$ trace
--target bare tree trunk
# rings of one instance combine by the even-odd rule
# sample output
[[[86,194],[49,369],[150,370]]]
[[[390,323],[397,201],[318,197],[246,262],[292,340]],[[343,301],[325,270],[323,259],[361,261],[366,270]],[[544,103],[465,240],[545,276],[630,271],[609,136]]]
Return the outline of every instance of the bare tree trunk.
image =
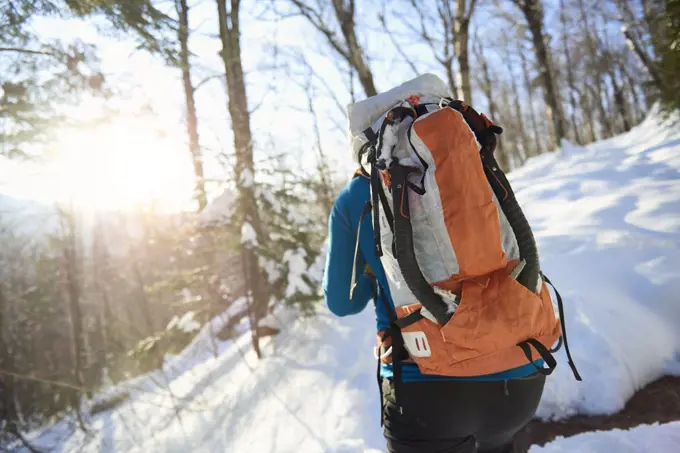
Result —
[[[665,87],[663,80],[657,67],[652,60],[644,50],[637,40],[636,40],[631,32],[629,27],[624,27],[622,30],[624,36],[629,47],[636,55],[652,79],[655,85],[659,91],[663,91]]]
[[[325,36],[329,44],[340,56],[346,60],[357,75],[367,97],[377,95],[372,72],[366,60],[364,51],[358,41],[355,28],[355,0],[331,0],[335,17],[340,27],[342,40],[338,39],[331,26],[326,23],[323,12],[315,9],[303,0],[290,0],[304,17],[319,31]]]
[[[588,126],[588,134],[587,143],[591,143],[597,140],[597,134],[593,114],[593,110],[590,96],[588,96],[588,90],[584,87],[583,91],[580,94],[580,103],[583,107],[583,110],[587,126]],[[583,82],[587,84],[587,79]]]
[[[469,20],[465,22],[467,0],[435,0],[436,8],[439,22],[433,21],[428,14],[429,10],[423,7],[422,3],[417,0],[408,0],[419,20],[419,29],[411,24],[417,21],[411,20],[411,14],[405,14],[407,19],[401,18],[404,26],[411,31],[411,35],[418,36],[431,50],[435,59],[442,67],[446,75],[449,91],[454,98],[468,102],[462,89],[463,77],[460,72],[461,62],[458,61],[458,81],[454,67],[457,55],[463,54],[462,66],[467,68],[467,86],[470,87],[469,60],[468,56],[469,42]],[[438,38],[432,37],[432,30],[440,28],[442,36]],[[466,30],[461,33],[461,40],[456,40],[458,28]],[[471,3],[474,8],[476,0]]]
[[[560,19],[562,27],[562,32],[563,50],[565,55],[566,63],[567,80],[569,87],[569,95],[571,110],[571,127],[575,139],[578,144],[582,144],[576,113],[577,111],[577,105],[575,96],[576,88],[574,78],[572,62],[567,35],[567,26],[564,0],[560,0]]]
[[[610,77],[612,84],[614,92],[614,99],[616,107],[620,115],[622,122],[624,132],[628,131],[632,128],[628,113],[628,108],[626,104],[623,86],[619,82],[616,75],[616,71],[612,61],[612,66],[610,70]]]
[[[599,69],[595,76],[595,98],[597,102],[597,108],[599,113],[601,126],[604,132],[603,134],[605,138],[615,135],[614,129],[605,101],[608,101],[607,88],[603,80],[604,75]]]
[[[587,11],[583,0],[578,0],[578,4],[580,12],[580,19],[583,23],[584,27],[584,33],[587,47],[590,55],[591,63],[594,69],[593,80],[593,85],[588,85],[587,89],[593,94],[592,99],[595,103],[600,117],[600,123],[603,131],[602,136],[609,137],[613,135],[613,129],[604,104],[605,99],[605,95],[602,84],[601,56],[598,50],[598,39],[592,34],[589,18],[591,14]]]
[[[80,304],[81,292],[81,286],[78,263],[76,222],[73,212],[63,212],[62,217],[64,236],[64,243],[62,248],[63,270],[65,278],[66,292],[69,304],[69,314],[71,327],[72,353],[74,361],[73,378],[75,387],[83,387],[82,357],[84,352],[82,346],[83,337],[82,316]],[[81,430],[86,431],[85,423],[80,412],[80,391],[73,389],[71,393],[72,402]]]
[[[432,50],[437,60],[443,67],[447,76],[448,86],[451,96],[462,99],[459,89],[455,74],[454,65],[455,52],[454,17],[454,8],[450,0],[439,0],[437,6],[443,30],[443,38],[441,43],[443,55],[440,57],[436,48],[436,42],[430,38],[426,26],[424,13],[421,6],[417,0],[411,0],[411,4],[418,13],[421,20],[421,28],[420,33]]]
[[[333,198],[330,180],[330,170],[328,166],[328,159],[324,152],[322,142],[321,135],[319,127],[318,118],[314,104],[314,97],[311,73],[304,88],[307,97],[308,109],[313,119],[313,126],[315,142],[315,146],[318,156],[318,160],[317,169],[320,182],[320,186],[317,192],[317,197],[320,202],[327,219],[331,212],[333,204]]]
[[[0,375],[0,421],[5,421],[7,424],[7,432],[10,433],[17,430],[17,412],[15,402],[14,376],[4,373]],[[6,324],[5,320],[9,318],[8,313],[8,300],[2,284],[0,284],[0,368],[4,371],[14,372],[13,356],[10,350],[8,343],[5,339]]]
[[[109,270],[109,258],[106,248],[102,223],[100,222],[95,229],[92,248],[93,277],[95,290],[100,298],[100,306],[96,315],[97,321],[100,326],[98,330],[101,340],[101,344],[99,349],[101,365],[106,367],[108,354],[111,352],[111,343],[116,343],[114,331],[112,324],[113,320],[109,291],[108,286],[111,282],[111,276]]]
[[[511,134],[507,131],[502,135],[498,137],[499,144],[504,134],[504,143],[500,145],[499,151],[507,156],[505,158],[505,171],[509,172],[523,162],[523,155],[519,141],[517,138],[517,128],[512,128]],[[504,84],[499,84],[498,91],[494,90],[494,96],[501,101],[494,106],[495,121],[499,121],[501,125],[506,123],[512,125],[517,124],[508,121],[512,115],[508,115],[508,119],[505,120],[503,107],[510,107],[509,90]],[[500,92],[500,95],[495,93]]]
[[[637,57],[652,79],[657,90],[663,92],[666,88],[664,81],[658,66],[643,47],[632,28],[637,20],[628,3],[624,0],[617,0],[617,5],[627,24],[621,29],[627,44]],[[663,17],[663,12],[653,10],[659,8],[661,4],[666,2],[652,2],[653,6],[647,2],[643,2],[643,8],[644,22],[647,26],[651,38],[651,45],[654,51],[657,52],[656,45],[658,42],[658,26],[659,22],[656,17]]]
[[[468,0],[454,0],[455,6],[455,15],[453,23],[454,52],[458,62],[460,79],[458,97],[468,104],[472,104],[472,97],[470,79],[469,48],[469,27],[476,4],[476,0],[470,0],[468,6]]]
[[[146,326],[146,335],[153,334],[155,327],[151,313],[150,302],[147,296],[146,289],[146,283],[138,262],[136,259],[133,263],[133,271],[139,293],[140,308],[143,315]]]
[[[534,155],[542,154],[544,151],[542,140],[542,131],[539,130],[534,108],[534,100],[533,89],[527,61],[525,55],[520,49],[520,55],[523,74],[523,78],[528,95],[529,101],[529,106],[530,118],[534,135],[535,146],[536,146]]]
[[[354,0],[332,0],[336,16],[346,44],[348,52],[348,61],[356,71],[358,77],[367,97],[378,95],[374,84],[373,75],[366,61],[363,50],[359,44],[357,38],[355,31],[355,23],[354,19],[355,11],[355,7]]]
[[[179,19],[178,38],[180,45],[180,66],[182,73],[187,119],[187,134],[189,138],[189,148],[192,156],[195,178],[195,191],[194,195],[199,204],[199,211],[201,211],[207,206],[207,197],[205,187],[205,182],[203,164],[203,159],[199,143],[198,122],[195,104],[195,88],[192,82],[191,73],[190,53],[188,45],[189,37],[189,8],[187,0],[176,0],[175,5]]]
[[[595,88],[589,87],[593,96],[597,103],[597,107],[599,112],[601,126],[604,132],[603,135],[605,139],[614,135],[613,128],[607,112],[607,110],[604,104],[606,86],[603,91],[602,74],[599,73],[595,75]]]
[[[524,122],[524,118],[522,108],[522,104],[516,78],[515,79],[513,65],[510,58],[510,54],[507,47],[504,46],[504,56],[507,66],[507,70],[510,77],[514,108],[514,114],[517,120],[517,129],[521,142],[521,149],[520,158],[523,163],[529,156],[530,154],[530,145]]]
[[[626,66],[624,62],[619,61],[618,65],[623,75],[624,80],[629,90],[632,97],[633,103],[631,110],[632,120],[634,124],[639,123],[644,117],[644,112],[646,109],[643,99],[638,91],[637,83],[626,68]]]
[[[514,0],[523,13],[527,21],[530,32],[544,91],[544,95],[546,107],[546,114],[553,127],[554,133],[553,147],[556,149],[565,136],[566,130],[566,126],[556,86],[549,54],[545,41],[543,29],[543,23],[544,15],[541,0]]]
[[[450,91],[452,96],[457,97],[458,95],[458,90],[455,78],[453,67],[453,63],[451,59],[444,63],[444,68],[446,73],[448,84],[449,91]]]
[[[238,182],[239,205],[241,216],[241,231],[250,228],[254,230],[258,241],[264,238],[254,187],[252,180],[255,174],[252,138],[250,123],[250,114],[248,110],[246,89],[241,57],[240,34],[240,0],[231,0],[229,8],[226,0],[217,0],[219,32],[222,45],[221,56],[225,69],[229,99],[228,106],[232,122],[236,160],[235,174]],[[242,252],[246,273],[249,279],[253,303],[253,321],[252,330],[257,331],[257,323],[266,313],[268,302],[267,291],[265,287],[266,281],[262,276],[254,247],[243,243]],[[259,358],[261,354],[259,346],[259,338],[256,333],[253,338],[253,346]]]
[[[603,70],[603,74],[609,77],[612,87],[611,91],[607,89],[608,98],[607,99],[611,113],[612,129],[615,134],[630,130],[630,122],[627,116],[627,108],[624,94],[616,72],[616,57],[610,45],[606,31],[603,38],[602,47]],[[605,30],[608,28],[607,17],[602,17],[602,26]],[[618,115],[621,119],[622,127],[619,128],[619,123],[616,119]]]
[[[486,58],[478,41],[475,46],[475,51],[476,57],[481,66],[482,88],[487,98],[489,107],[489,114],[491,121],[498,121],[497,114],[497,108],[493,91],[493,82]],[[505,148],[502,137],[499,135],[497,145],[496,154],[499,166],[505,171],[508,171],[510,166],[510,160]]]

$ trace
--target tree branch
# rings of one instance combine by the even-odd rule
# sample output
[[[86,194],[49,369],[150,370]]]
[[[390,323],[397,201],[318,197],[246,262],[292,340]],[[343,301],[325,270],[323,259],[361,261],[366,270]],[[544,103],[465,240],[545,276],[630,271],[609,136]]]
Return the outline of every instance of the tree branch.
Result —
[[[219,78],[225,77],[225,73],[217,73],[219,74],[214,74],[206,77],[199,82],[194,88],[195,92],[205,84],[210,81]]]
[[[474,12],[477,2],[477,0],[471,0],[470,3],[468,11],[466,16],[466,20],[469,22]]]
[[[0,47],[0,52],[11,52],[28,54],[41,55],[56,57],[56,54],[47,51],[27,49],[22,48],[10,47]]]
[[[664,89],[664,83],[653,61],[638,42],[634,38],[629,28],[624,26],[622,32],[630,49],[635,53],[640,61],[654,81],[658,88],[662,90]]]
[[[319,31],[326,36],[327,39],[332,48],[348,61],[350,60],[350,52],[342,48],[335,38],[334,34],[329,27],[323,20],[320,13],[309,6],[300,0],[290,0],[298,9],[303,16],[308,19],[311,24]]]
[[[420,72],[417,68],[413,62],[406,54],[403,49],[399,44],[396,39],[393,33],[389,30],[386,19],[386,14],[382,12],[379,16],[379,20],[382,26],[384,31],[388,36],[395,49],[408,65],[415,75],[420,75]]]

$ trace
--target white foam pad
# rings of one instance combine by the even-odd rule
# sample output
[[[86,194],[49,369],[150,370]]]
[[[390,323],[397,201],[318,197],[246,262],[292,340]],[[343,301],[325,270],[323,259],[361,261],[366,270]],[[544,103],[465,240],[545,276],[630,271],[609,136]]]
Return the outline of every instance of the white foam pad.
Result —
[[[452,97],[445,83],[440,78],[433,74],[427,73],[410,80],[400,85],[380,94],[368,98],[353,104],[349,104],[347,108],[348,114],[350,134],[352,138],[361,133],[370,126],[383,114],[397,103],[406,99],[411,96],[416,95],[440,98],[445,97]]]

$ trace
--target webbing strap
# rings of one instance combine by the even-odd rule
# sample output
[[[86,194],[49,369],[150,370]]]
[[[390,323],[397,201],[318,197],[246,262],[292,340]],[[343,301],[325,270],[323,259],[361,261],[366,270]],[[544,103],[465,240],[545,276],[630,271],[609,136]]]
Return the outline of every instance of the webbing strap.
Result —
[[[384,402],[384,397],[382,387],[381,370],[381,366],[382,362],[380,354],[377,354],[377,364],[376,377],[379,389],[380,399],[380,418],[381,428],[383,425],[383,416],[382,414]],[[372,277],[374,286],[373,289],[373,299],[377,314],[377,302],[379,295],[377,279],[374,276]],[[385,338],[384,334],[382,339],[381,337],[381,343]]]
[[[537,340],[530,338],[516,345],[522,349],[529,362],[533,365],[537,372],[545,376],[552,374],[557,365],[555,358],[545,346]],[[531,345],[535,348],[547,366],[547,368],[543,368],[535,364],[532,354]]]
[[[560,350],[563,344],[563,338],[561,335],[558,340],[558,344],[553,348],[550,349],[550,352],[554,354]]]
[[[401,332],[394,322],[393,323],[390,332],[392,339],[392,364],[393,376],[395,399],[397,400],[397,404],[403,407],[405,396],[401,389],[403,383],[402,374],[402,365],[401,361],[404,357],[405,353],[405,349]]]
[[[428,113],[427,105],[425,104],[419,104],[415,106],[415,110],[418,117],[422,116]]]
[[[568,344],[566,326],[565,315],[563,306],[563,302],[561,296],[549,278],[542,273],[543,280],[551,286],[555,292],[557,298],[562,334],[561,338],[563,341],[569,365],[572,371],[574,376],[577,381],[582,381],[582,378],[579,373],[575,365],[571,356],[570,351]]]
[[[380,355],[378,355],[377,361],[377,365],[376,378],[378,385],[379,389],[380,401],[380,426],[383,427],[383,415],[384,397],[382,388],[381,369],[381,362]]]
[[[446,310],[446,305],[423,276],[415,255],[413,233],[410,217],[409,201],[406,183],[409,173],[414,170],[400,165],[397,161],[393,161],[390,166],[390,170],[392,181],[392,193],[395,219],[394,232],[396,247],[396,257],[400,270],[409,289],[421,303],[435,318],[442,325],[446,324],[450,317]]]
[[[402,318],[396,320],[394,323],[397,326],[401,329],[407,327],[424,318],[419,309]]]
[[[352,275],[351,280],[349,297],[350,301],[352,300],[355,288],[357,284],[356,279],[356,267],[358,255],[360,238],[361,225],[365,216],[371,209],[371,202],[367,201],[360,215],[357,230],[357,235],[355,243],[354,258],[353,256]]]
[[[378,258],[382,257],[383,253],[382,249],[381,240],[380,224],[379,211],[380,193],[382,186],[376,165],[372,163],[370,181],[371,193],[371,198],[373,209],[373,224],[374,246],[375,253]]]
[[[377,138],[377,136],[372,128],[373,127],[369,127],[362,132],[368,141],[369,142],[374,142]]]
[[[379,184],[377,188],[379,198],[389,226],[391,232],[394,234],[394,219],[392,211],[390,208],[387,197],[383,188],[382,184]]]
[[[402,373],[400,361],[403,355],[404,348],[400,330],[396,324],[398,322],[396,314],[385,297],[381,297],[382,294],[379,291],[379,285],[375,276],[371,276],[374,284],[374,303],[377,311],[378,298],[383,302],[387,314],[390,319],[390,326],[387,331],[392,340],[392,361],[393,379],[395,391],[395,399],[397,394],[401,393],[399,389],[401,387]],[[381,415],[380,413],[381,427],[383,424],[383,419],[382,412],[384,401],[381,373],[381,363],[380,354],[378,354],[377,361],[376,379],[379,387],[380,399],[380,405]]]

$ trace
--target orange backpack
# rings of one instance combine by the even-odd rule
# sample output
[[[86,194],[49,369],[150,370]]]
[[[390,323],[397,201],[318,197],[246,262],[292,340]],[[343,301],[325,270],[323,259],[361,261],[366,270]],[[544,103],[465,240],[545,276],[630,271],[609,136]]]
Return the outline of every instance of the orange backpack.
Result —
[[[553,354],[564,342],[570,366],[577,380],[581,380],[569,354],[561,298],[556,291],[557,303],[553,302],[546,283],[551,284],[540,270],[538,254],[532,231],[503,172],[494,158],[496,136],[502,129],[461,101],[411,94],[400,99],[367,128],[352,134],[359,161],[369,165],[365,173],[370,179],[371,199],[363,213],[372,212],[375,250],[384,267],[395,308],[391,338],[380,334],[382,346],[399,344],[424,374],[452,376],[477,376],[497,373],[531,363],[543,374],[551,374],[557,364]],[[539,357],[543,359],[545,368],[534,364]]]

